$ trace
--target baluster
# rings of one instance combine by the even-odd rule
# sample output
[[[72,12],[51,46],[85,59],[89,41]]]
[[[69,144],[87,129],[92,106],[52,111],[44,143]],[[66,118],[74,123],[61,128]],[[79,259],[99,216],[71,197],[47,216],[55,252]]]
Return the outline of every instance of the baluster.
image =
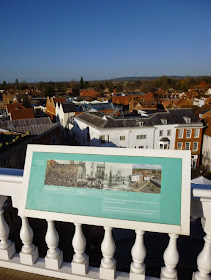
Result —
[[[46,268],[50,269],[57,270],[60,268],[61,264],[63,261],[63,253],[58,247],[59,240],[59,236],[56,230],[54,223],[55,222],[51,220],[47,220],[48,226],[48,227],[45,239],[48,247],[49,248],[47,252],[47,254],[45,258],[45,264]]]
[[[72,273],[81,275],[85,275],[87,271],[89,264],[89,260],[88,256],[84,253],[86,245],[86,240],[83,234],[82,229],[82,225],[77,223],[75,223],[75,233],[73,238],[72,243],[74,249],[75,255],[74,253],[72,264],[71,263],[72,269]]]
[[[8,239],[9,233],[9,228],[4,218],[3,212],[4,214],[3,206],[6,200],[7,200],[7,196],[0,196],[0,241],[1,239],[0,246],[0,259],[5,260],[9,260],[15,253],[15,245]]]
[[[115,276],[116,268],[116,262],[114,258],[113,257],[116,247],[112,236],[112,228],[110,227],[104,227],[105,231],[104,237],[103,241],[101,245],[101,249],[103,257],[101,261],[100,272],[100,279],[113,280]]]
[[[20,253],[20,259],[21,263],[29,265],[33,265],[37,259],[38,257],[38,249],[34,245],[32,242],[33,238],[33,232],[28,222],[28,218],[26,217],[21,217],[22,221],[22,225],[20,233],[20,237],[21,239],[23,244],[22,249]]]
[[[136,230],[136,239],[131,251],[131,253],[133,261],[131,264],[130,271],[130,280],[134,280],[138,279],[140,280],[145,279],[145,265],[143,262],[145,258],[146,254],[146,249],[144,245],[143,234],[144,236],[144,231],[140,230]]]
[[[204,236],[204,242],[205,240],[204,246],[202,250],[198,256],[197,260],[198,270],[197,272],[193,274],[193,280],[210,280],[211,278],[209,274],[211,271],[211,220],[208,221],[208,219],[203,219],[203,225],[204,231],[206,234],[205,238]]]
[[[178,279],[177,276],[177,271],[175,268],[179,260],[179,254],[177,248],[177,241],[178,235],[176,234],[169,234],[170,239],[169,242],[168,246],[165,251],[163,256],[165,265],[166,266],[161,269],[161,280],[168,279]]]

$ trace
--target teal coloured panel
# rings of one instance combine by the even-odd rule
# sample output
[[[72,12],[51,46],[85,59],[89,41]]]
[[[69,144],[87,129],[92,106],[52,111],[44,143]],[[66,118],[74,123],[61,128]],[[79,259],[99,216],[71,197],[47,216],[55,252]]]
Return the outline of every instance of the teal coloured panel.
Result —
[[[105,155],[72,154],[56,153],[33,152],[27,198],[26,203],[26,208],[36,210],[99,217],[157,223],[176,225],[180,225],[181,207],[181,189],[182,167],[182,160],[178,158],[167,158]]]

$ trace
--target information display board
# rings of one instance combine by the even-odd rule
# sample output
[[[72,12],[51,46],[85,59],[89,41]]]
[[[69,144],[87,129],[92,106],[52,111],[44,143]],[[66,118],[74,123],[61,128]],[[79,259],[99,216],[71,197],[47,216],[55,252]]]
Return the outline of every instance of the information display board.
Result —
[[[29,145],[28,147],[24,172],[24,196],[19,209],[20,215],[57,220],[99,225],[106,224],[111,226],[137,229],[137,227],[145,230],[158,231],[159,225],[159,232],[173,232],[183,234],[189,234],[190,211],[190,151],[143,150],[116,148],[109,148]]]

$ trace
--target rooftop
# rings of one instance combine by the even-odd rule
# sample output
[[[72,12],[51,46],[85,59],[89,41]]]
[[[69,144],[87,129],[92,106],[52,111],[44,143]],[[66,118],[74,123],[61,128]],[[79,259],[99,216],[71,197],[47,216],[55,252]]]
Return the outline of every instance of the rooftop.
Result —
[[[76,119],[81,120],[88,124],[92,125],[98,128],[117,128],[117,127],[121,128],[140,127],[140,123],[142,123],[141,126],[148,126],[161,125],[163,124],[162,120],[165,119],[167,122],[167,124],[186,124],[187,122],[184,118],[189,118],[191,123],[197,124],[201,124],[201,122],[198,118],[193,109],[174,109],[167,112],[160,112],[153,114],[149,117],[142,117],[126,118],[128,117],[120,118],[115,118],[98,113],[94,113],[86,112],[76,117]]]
[[[0,128],[12,131],[21,133],[25,133],[28,131],[30,135],[39,135],[46,131],[47,130],[56,126],[58,125],[56,123],[52,123],[49,117],[44,117],[42,118],[38,118],[26,119],[16,120],[10,121],[12,120],[1,121],[0,119]]]

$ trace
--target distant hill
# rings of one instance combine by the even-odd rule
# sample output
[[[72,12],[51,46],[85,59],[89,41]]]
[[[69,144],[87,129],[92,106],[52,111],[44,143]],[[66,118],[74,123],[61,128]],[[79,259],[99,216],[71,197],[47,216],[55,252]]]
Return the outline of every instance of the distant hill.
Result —
[[[149,77],[145,76],[140,76],[142,77],[123,77],[110,79],[108,80],[113,82],[117,81],[115,82],[130,81],[137,81],[135,80],[147,81],[154,80],[159,78],[162,76],[153,76]],[[164,76],[168,78],[178,79],[178,80],[189,77],[194,78],[200,78],[207,77],[211,77],[211,76],[178,76],[174,75],[176,76]]]

